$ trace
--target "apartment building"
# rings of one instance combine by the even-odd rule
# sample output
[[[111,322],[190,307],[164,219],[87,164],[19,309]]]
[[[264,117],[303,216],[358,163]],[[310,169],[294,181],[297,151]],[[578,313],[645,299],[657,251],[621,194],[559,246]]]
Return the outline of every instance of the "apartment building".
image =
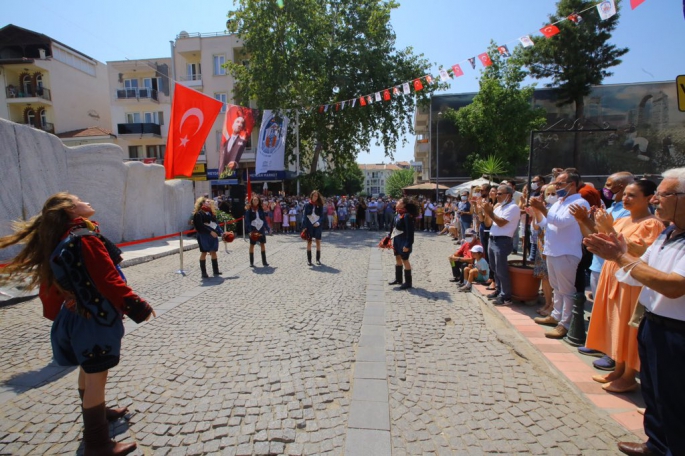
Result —
[[[163,58],[116,61],[107,61],[109,103],[111,108],[111,130],[117,137],[116,143],[122,148],[128,160],[136,160],[148,163],[163,163],[168,133],[168,124],[171,112],[170,79],[169,80],[172,58]]]
[[[414,160],[411,164],[412,168],[417,172],[418,183],[430,181],[430,144],[429,119],[430,115],[428,106],[422,106],[416,108],[414,127],[416,137],[414,149]]]
[[[203,151],[198,160],[198,164],[206,163],[207,181],[196,181],[196,193],[209,193],[213,190],[225,190],[227,185],[233,185],[239,183],[234,179],[218,180],[218,165],[224,114],[229,104],[245,104],[233,100],[234,80],[223,66],[228,61],[245,64],[249,63],[237,35],[225,32],[207,33],[190,33],[183,31],[176,36],[176,40],[172,44],[172,79],[179,83],[208,95],[224,103],[224,107],[214,123],[213,128],[206,141]],[[255,125],[252,136],[242,156],[240,164],[241,168],[255,168],[255,149],[251,146],[256,143],[259,125]]]
[[[392,172],[402,169],[403,168],[394,164],[360,164],[358,165],[364,176],[363,191],[370,196],[377,196],[381,194],[385,194],[385,183]]]
[[[59,135],[68,131],[72,137],[93,127],[97,127],[96,142],[112,142],[109,102],[107,90],[107,70],[106,65],[48,36],[10,24],[0,29],[0,80],[5,89],[0,91],[0,117]],[[89,134],[80,135],[79,144],[88,143],[92,138]]]

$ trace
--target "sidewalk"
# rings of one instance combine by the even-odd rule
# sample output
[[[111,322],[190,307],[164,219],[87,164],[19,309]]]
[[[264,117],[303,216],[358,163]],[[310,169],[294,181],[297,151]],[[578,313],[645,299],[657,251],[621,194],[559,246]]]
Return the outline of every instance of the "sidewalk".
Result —
[[[561,340],[550,339],[543,336],[549,327],[536,324],[532,319],[538,316],[535,311],[538,305],[522,304],[511,306],[496,306],[484,296],[489,293],[484,285],[475,284],[474,289],[474,294],[479,297],[535,348],[539,351],[550,367],[559,372],[568,385],[575,389],[590,402],[608,414],[623,427],[636,435],[641,439],[646,440],[643,425],[643,417],[637,410],[645,407],[642,395],[640,390],[624,394],[615,394],[604,391],[599,383],[592,380],[594,374],[607,374],[593,367],[592,362],[598,358],[581,355],[576,348]]]

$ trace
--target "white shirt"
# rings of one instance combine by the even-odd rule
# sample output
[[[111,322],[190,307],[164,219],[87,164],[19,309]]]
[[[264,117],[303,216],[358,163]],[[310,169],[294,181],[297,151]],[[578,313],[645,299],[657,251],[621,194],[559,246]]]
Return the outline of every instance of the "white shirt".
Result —
[[[517,191],[514,191],[513,195],[513,199],[514,203],[518,206],[520,202],[521,197],[523,196],[521,192]]]
[[[431,203],[426,203],[424,207],[425,211],[424,212],[424,216],[428,217],[432,217],[435,206]]]
[[[545,239],[543,253],[548,256],[555,257],[566,255],[571,255],[580,259],[582,256],[582,234],[579,226],[569,209],[570,205],[575,204],[583,207],[590,211],[590,204],[577,193],[559,200],[550,207],[548,211],[547,217],[543,217],[542,221],[538,224],[541,228],[545,228]]]
[[[510,201],[503,205],[498,205],[493,212],[498,217],[507,220],[508,223],[500,227],[493,221],[490,231],[490,236],[502,236],[513,237],[515,231],[519,223],[521,214],[520,209],[515,203]]]
[[[685,277],[685,239],[682,234],[679,238],[664,245],[667,233],[674,229],[670,228],[660,234],[656,241],[646,250],[641,259],[653,268],[666,273],[672,272]],[[638,299],[640,303],[644,305],[647,310],[653,313],[665,317],[685,321],[685,296],[675,299],[671,299],[649,288],[644,286]],[[641,286],[642,284],[629,275],[618,280],[633,286]],[[619,270],[616,275],[619,279],[619,273],[623,270]]]

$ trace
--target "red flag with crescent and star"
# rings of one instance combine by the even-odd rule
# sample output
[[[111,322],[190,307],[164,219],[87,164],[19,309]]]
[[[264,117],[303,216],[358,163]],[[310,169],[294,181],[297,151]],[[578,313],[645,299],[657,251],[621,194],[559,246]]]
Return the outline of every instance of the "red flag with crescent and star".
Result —
[[[190,177],[203,145],[223,105],[222,102],[180,84],[176,84],[172,106],[168,137],[164,162],[166,173],[166,179],[172,179],[178,176],[185,176]]]
[[[546,38],[550,38],[554,36],[560,32],[559,28],[555,25],[551,24],[544,27],[540,29],[540,31]]]
[[[479,55],[478,56],[479,59],[485,68],[486,67],[492,66],[493,63],[491,59],[487,53],[483,53]]]
[[[632,8],[633,10],[643,3],[646,0],[632,0],[630,2],[631,6],[631,10]],[[684,6],[685,8],[685,5]]]

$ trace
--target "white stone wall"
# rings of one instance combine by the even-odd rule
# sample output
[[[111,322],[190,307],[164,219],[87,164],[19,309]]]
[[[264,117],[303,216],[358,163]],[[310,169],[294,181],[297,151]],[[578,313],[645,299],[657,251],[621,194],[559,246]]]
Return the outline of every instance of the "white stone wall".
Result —
[[[65,146],[54,136],[39,130],[0,119],[0,236],[11,233],[11,221],[19,219],[28,219],[40,212],[43,204],[50,195],[62,191],[70,192],[91,203],[96,212],[93,218],[100,223],[103,234],[115,242],[135,240],[181,231],[187,229],[187,221],[193,209],[194,198],[192,182],[179,180],[164,181],[164,168],[160,165],[148,165],[138,162],[122,162],[124,154],[120,147],[110,144],[85,145],[71,148]],[[18,252],[17,248],[0,250],[0,261],[9,259]]]

